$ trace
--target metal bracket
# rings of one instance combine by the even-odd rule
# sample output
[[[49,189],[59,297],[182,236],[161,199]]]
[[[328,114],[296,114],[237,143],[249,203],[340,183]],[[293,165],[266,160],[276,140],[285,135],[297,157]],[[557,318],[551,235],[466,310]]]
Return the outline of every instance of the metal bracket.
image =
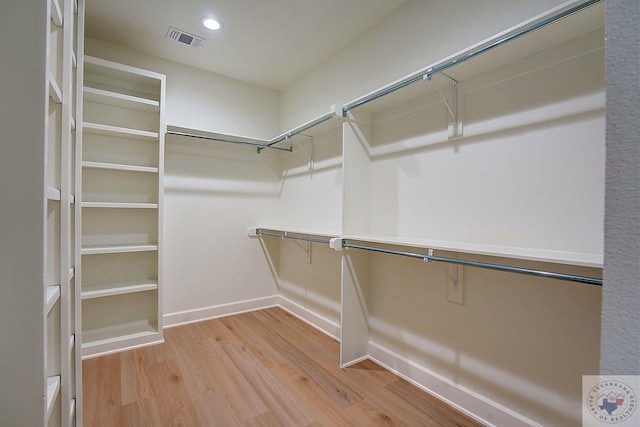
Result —
[[[451,84],[451,102],[448,101],[439,88],[436,88],[449,113],[450,120],[448,120],[448,139],[458,137],[462,135],[462,127],[459,119],[458,110],[458,81],[441,72],[438,74],[443,76],[449,80]],[[423,80],[432,81],[433,74],[428,73],[423,76]]]

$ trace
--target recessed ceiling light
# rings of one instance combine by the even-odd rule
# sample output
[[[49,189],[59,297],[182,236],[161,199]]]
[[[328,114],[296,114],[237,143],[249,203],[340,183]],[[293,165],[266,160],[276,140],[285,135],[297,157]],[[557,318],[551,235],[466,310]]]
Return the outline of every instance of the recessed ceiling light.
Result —
[[[201,20],[203,26],[209,30],[213,31],[217,31],[221,29],[222,27],[222,21],[218,18],[207,16],[208,17],[203,17]]]

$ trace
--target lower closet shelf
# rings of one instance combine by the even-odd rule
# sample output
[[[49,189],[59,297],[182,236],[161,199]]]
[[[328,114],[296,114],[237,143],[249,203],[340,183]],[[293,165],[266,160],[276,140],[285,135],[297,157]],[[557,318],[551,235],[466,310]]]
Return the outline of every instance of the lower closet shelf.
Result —
[[[362,235],[348,235],[341,237],[345,240],[412,247],[462,253],[517,259],[532,261],[564,264],[597,268],[603,268],[603,258],[602,254],[583,253],[522,247],[493,245],[474,243],[437,240],[419,238],[364,234]]]
[[[55,402],[60,390],[61,376],[54,376],[47,378],[47,382],[46,399],[47,417],[49,417],[53,411],[54,406],[54,402]]]
[[[146,320],[142,320],[119,324],[92,330],[87,330],[83,331],[83,356],[87,356],[87,353],[102,352],[111,350],[110,345],[114,345],[114,349],[123,347],[123,342],[128,340],[135,341],[136,345],[144,343],[149,343],[161,340],[161,335],[158,330],[157,323]]]
[[[126,282],[89,285],[85,286],[81,294],[83,300],[87,299],[111,296],[153,290],[157,290],[158,287],[157,280],[153,279],[148,279],[144,280],[132,281]]]
[[[125,245],[103,246],[86,246],[82,248],[81,253],[83,255],[101,254],[120,253],[137,252],[154,251],[158,250],[158,244],[141,244],[139,245]]]

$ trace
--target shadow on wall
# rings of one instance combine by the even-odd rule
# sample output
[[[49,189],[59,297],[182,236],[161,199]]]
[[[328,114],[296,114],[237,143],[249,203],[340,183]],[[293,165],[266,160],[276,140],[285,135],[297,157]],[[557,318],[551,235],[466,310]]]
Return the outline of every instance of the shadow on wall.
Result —
[[[582,399],[581,394],[582,375],[598,374],[599,365],[601,287],[464,267],[464,305],[447,302],[447,272],[437,263],[427,263],[385,255],[371,254],[367,300],[371,343],[395,354],[466,389],[471,390],[544,425],[580,425]],[[594,275],[594,269],[517,261],[520,266]],[[496,263],[496,258],[465,255],[465,258]]]

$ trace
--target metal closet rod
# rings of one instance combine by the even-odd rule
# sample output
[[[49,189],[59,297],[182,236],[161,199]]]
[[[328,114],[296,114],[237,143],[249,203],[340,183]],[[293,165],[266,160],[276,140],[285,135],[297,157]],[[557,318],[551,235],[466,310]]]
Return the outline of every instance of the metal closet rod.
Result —
[[[336,116],[331,112],[330,112],[306,124],[294,129],[271,140],[266,144],[265,144],[264,148],[277,148],[272,146],[276,144],[284,141],[292,137],[302,133],[318,125],[330,120]],[[259,147],[258,151],[259,153],[261,149]]]
[[[328,244],[331,242],[328,240],[318,239],[314,238],[297,236],[293,236],[288,234],[269,232],[263,231],[259,229],[256,229],[256,234],[259,235],[277,237],[288,239],[304,241],[316,243]]]
[[[209,140],[226,143],[241,145],[256,147],[259,153],[262,149],[271,149],[292,152],[292,148],[273,147],[269,145],[263,144],[259,144],[243,141],[228,139],[207,136],[181,132],[169,131],[165,132],[170,135],[174,135],[202,139]]]
[[[512,41],[573,14],[599,3],[604,0],[589,0],[550,17],[508,36],[494,42],[477,50],[457,57],[441,64],[428,69],[415,76],[409,78],[396,84],[380,90],[363,98],[344,105],[343,110],[343,115],[352,110],[417,82],[429,78],[435,74],[440,73],[450,68]]]
[[[415,258],[421,259],[427,261],[435,261],[469,266],[481,268],[515,273],[535,276],[553,279],[577,282],[591,285],[602,286],[603,282],[602,279],[551,272],[494,264],[459,259],[455,258],[441,257],[432,255],[432,250],[429,250],[429,255],[384,249],[381,248],[350,244],[343,238],[342,243],[342,248],[351,248]]]

